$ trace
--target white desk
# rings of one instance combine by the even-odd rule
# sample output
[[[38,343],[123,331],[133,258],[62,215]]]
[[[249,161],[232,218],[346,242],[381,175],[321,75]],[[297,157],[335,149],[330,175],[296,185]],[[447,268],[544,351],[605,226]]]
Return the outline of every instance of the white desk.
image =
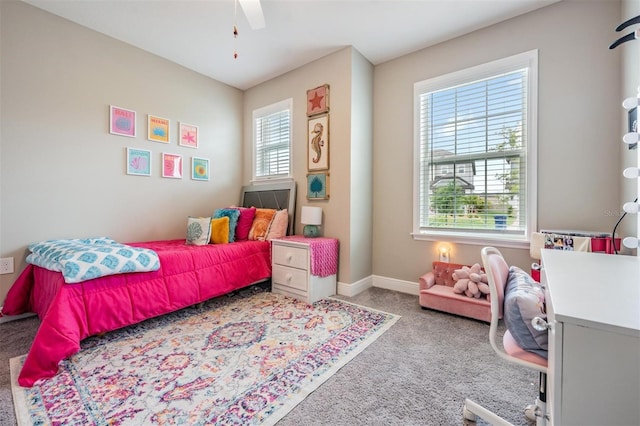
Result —
[[[616,425],[640,425],[640,257],[553,250],[542,250],[543,283],[546,287],[546,298],[548,321],[551,326],[549,338],[549,357],[547,402],[552,424],[559,426]]]

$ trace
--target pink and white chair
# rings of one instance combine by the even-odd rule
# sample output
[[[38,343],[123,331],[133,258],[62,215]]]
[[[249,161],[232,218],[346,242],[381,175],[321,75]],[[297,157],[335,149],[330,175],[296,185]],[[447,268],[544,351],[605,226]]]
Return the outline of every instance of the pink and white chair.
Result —
[[[546,425],[548,417],[546,410],[546,391],[547,359],[534,353],[525,350],[520,347],[508,329],[503,336],[502,345],[498,345],[498,325],[503,313],[506,286],[509,276],[509,267],[498,249],[491,247],[484,247],[481,252],[483,265],[489,281],[491,306],[491,318],[489,336],[491,345],[499,357],[516,364],[533,369],[539,372],[540,379],[539,386],[539,395],[535,403],[525,408],[524,414],[538,426]],[[464,419],[475,422],[479,416],[494,425],[511,425],[507,421],[471,400],[466,399],[463,410]]]

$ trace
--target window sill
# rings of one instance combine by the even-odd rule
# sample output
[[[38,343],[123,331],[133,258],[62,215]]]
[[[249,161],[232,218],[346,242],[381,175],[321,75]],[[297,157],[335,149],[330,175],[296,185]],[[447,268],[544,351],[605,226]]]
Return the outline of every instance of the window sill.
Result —
[[[527,239],[519,236],[498,236],[494,234],[466,234],[447,232],[432,232],[426,233],[412,233],[410,234],[414,240],[425,241],[445,241],[455,243],[486,246],[492,246],[525,249],[529,250],[531,242]]]
[[[250,184],[254,185],[255,184],[266,184],[275,183],[286,182],[290,182],[294,181],[293,177],[289,176],[285,177],[273,177],[255,178],[251,180],[250,179]]]

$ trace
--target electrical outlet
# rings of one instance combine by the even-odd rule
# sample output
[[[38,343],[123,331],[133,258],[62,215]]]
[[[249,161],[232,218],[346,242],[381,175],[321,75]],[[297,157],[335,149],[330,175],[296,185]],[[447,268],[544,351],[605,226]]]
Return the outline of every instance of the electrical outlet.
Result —
[[[449,248],[445,246],[441,246],[439,249],[439,258],[440,262],[450,263],[450,253]]]
[[[7,258],[0,258],[0,274],[9,274],[14,272],[14,261],[13,257],[9,257]]]

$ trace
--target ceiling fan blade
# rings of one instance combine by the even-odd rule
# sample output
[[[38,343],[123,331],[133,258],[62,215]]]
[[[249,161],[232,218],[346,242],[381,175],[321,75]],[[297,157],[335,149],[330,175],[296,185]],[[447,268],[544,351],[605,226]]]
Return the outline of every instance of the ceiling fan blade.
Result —
[[[254,30],[261,29],[265,27],[265,21],[261,5],[260,0],[238,0],[248,21],[250,26]]]

